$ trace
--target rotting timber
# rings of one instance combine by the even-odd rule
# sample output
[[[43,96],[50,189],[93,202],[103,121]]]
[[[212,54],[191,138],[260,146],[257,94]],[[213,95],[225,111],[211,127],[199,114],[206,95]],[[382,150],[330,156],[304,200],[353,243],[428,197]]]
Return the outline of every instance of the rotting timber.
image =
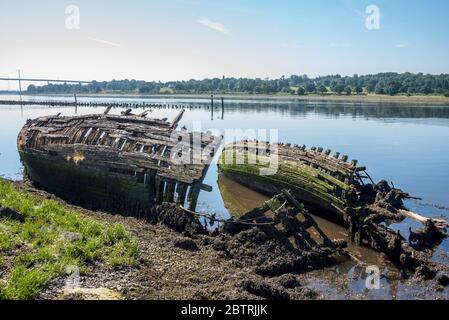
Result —
[[[102,114],[97,114],[72,117],[63,117],[59,115],[42,117],[27,122],[18,135],[18,150],[28,178],[36,185],[72,203],[96,210],[140,216],[146,215],[153,205],[165,202],[189,203],[191,210],[195,209],[200,189],[211,189],[202,183],[212,157],[221,139],[208,133],[188,132],[183,129],[178,130],[177,125],[185,110],[181,110],[171,123],[165,120],[146,118],[147,111],[135,116],[129,109],[119,115],[109,115],[110,107]],[[174,161],[183,156],[188,157],[188,161]]]
[[[357,160],[353,160],[348,164],[348,157],[344,155],[340,158],[340,153],[336,153],[332,156],[331,151],[314,147],[307,149],[303,146],[279,143],[275,145],[260,141],[250,141],[246,140],[227,145],[220,160],[220,172],[244,185],[269,195],[277,194],[284,188],[290,189],[294,196],[299,200],[309,205],[323,210],[331,214],[334,219],[347,220],[347,202],[355,185],[363,185],[363,178],[369,177],[365,170],[367,168],[357,166]],[[275,174],[261,175],[259,171],[276,158],[270,158],[275,151],[278,164]]]
[[[405,192],[390,186],[383,180],[376,185],[367,172],[365,166],[358,166],[358,160],[348,161],[348,156],[344,155],[340,157],[341,153],[337,152],[331,156],[331,150],[318,147],[307,149],[305,145],[301,146],[281,143],[273,145],[265,141],[245,140],[226,145],[219,162],[220,173],[248,187],[265,194],[272,196],[279,193],[283,189],[289,189],[296,199],[326,215],[336,221],[350,223],[355,211],[368,209],[375,213],[386,215],[389,211],[391,219],[393,214],[402,218],[409,217],[425,224],[429,219],[407,210],[402,200],[407,199],[416,199]],[[261,174],[261,172],[276,161],[276,168],[272,174]],[[441,227],[448,226],[445,221],[433,219],[434,223]]]
[[[347,156],[340,157],[340,152],[331,156],[331,151],[313,147],[308,149],[304,146],[279,143],[273,146],[266,142],[254,140],[237,141],[226,146],[219,163],[220,173],[252,189],[271,196],[276,195],[284,189],[290,190],[292,198],[304,204],[315,212],[326,216],[347,226],[350,240],[360,245],[367,245],[386,254],[389,259],[401,267],[427,279],[438,277],[438,281],[445,283],[449,274],[448,267],[432,262],[432,249],[446,237],[447,221],[423,217],[406,209],[403,199],[414,198],[384,181],[374,183],[364,167],[357,166],[356,159],[349,162]],[[412,218],[424,224],[423,228],[410,233],[408,241],[398,232],[391,229],[386,225],[390,222],[399,223],[407,217]],[[266,168],[275,157],[268,158],[276,151],[278,167],[274,174],[268,175],[260,174],[262,168]]]

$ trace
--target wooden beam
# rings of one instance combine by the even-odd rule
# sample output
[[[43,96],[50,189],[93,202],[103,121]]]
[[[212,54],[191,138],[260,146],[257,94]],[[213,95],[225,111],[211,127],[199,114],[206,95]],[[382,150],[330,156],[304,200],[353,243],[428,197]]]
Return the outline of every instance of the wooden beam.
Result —
[[[437,219],[425,217],[413,212],[406,210],[402,210],[403,209],[399,210],[400,215],[401,214],[412,219],[422,223],[423,224],[424,224],[429,220],[431,220],[435,225],[437,227],[441,229],[447,228],[449,226],[448,222],[442,219]]]
[[[112,108],[112,105],[109,105],[106,109],[103,114],[106,115],[109,113]]]
[[[186,198],[188,185],[187,185],[183,183],[178,183],[178,191],[177,189],[178,194],[177,201],[176,201],[178,205],[184,206]]]
[[[176,182],[168,181],[167,180],[166,185],[164,197],[164,202],[172,203],[174,201],[174,197],[175,189]]]
[[[160,205],[163,201],[164,192],[165,182],[158,176],[156,176],[156,204]]]
[[[191,187],[189,193],[189,210],[195,211],[197,206],[199,194],[200,192],[200,184],[199,182],[195,182]]]

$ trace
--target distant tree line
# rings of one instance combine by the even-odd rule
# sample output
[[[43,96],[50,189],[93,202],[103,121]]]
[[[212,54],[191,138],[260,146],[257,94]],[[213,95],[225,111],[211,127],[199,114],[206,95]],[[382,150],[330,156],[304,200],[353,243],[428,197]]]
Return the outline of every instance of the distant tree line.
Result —
[[[124,93],[156,94],[167,93],[190,94],[217,93],[276,94],[280,93],[301,95],[314,94],[336,94],[340,95],[363,94],[396,95],[442,95],[449,96],[449,74],[434,75],[420,73],[416,74],[408,73],[381,73],[373,75],[358,75],[348,76],[332,75],[314,78],[310,78],[306,75],[294,75],[277,79],[224,78],[218,78],[199,80],[160,82],[150,82],[134,80],[116,80],[99,82],[95,81],[87,85],[75,84],[50,84],[43,86],[30,85],[27,93],[36,94],[81,93],[103,93],[107,92]]]

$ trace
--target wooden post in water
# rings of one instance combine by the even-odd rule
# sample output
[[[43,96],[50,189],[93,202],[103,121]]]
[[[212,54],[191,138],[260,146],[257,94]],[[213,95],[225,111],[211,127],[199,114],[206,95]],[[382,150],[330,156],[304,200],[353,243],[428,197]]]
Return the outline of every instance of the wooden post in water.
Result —
[[[77,107],[78,103],[77,102],[77,98],[76,93],[74,93],[75,107],[75,114],[77,114]]]
[[[214,110],[213,111],[214,107],[214,97],[215,96],[211,95],[211,120],[213,120],[213,116]]]
[[[221,98],[222,112],[221,119],[224,120],[224,99],[222,96]]]

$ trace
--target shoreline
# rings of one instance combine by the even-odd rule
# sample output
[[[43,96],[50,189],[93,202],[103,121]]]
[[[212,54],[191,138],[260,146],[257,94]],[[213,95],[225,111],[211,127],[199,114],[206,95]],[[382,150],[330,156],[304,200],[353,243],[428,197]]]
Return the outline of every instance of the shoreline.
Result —
[[[68,275],[64,273],[54,274],[48,282],[33,293],[34,299],[55,300],[66,299],[104,299],[104,292],[116,295],[117,299],[130,300],[164,300],[168,299],[185,300],[243,300],[268,299],[317,300],[341,298],[349,300],[354,299],[370,300],[370,295],[351,289],[345,278],[332,271],[338,266],[342,269],[343,275],[348,272],[353,264],[345,264],[343,259],[334,260],[336,264],[320,264],[305,272],[264,275],[257,272],[259,267],[276,256],[288,258],[288,255],[269,254],[268,247],[277,242],[263,241],[256,246],[251,235],[259,239],[262,234],[260,228],[245,230],[243,236],[216,236],[197,232],[198,225],[175,207],[165,204],[157,208],[157,215],[161,215],[162,220],[152,222],[135,218],[89,210],[72,205],[57,197],[33,186],[27,181],[14,182],[0,178],[0,184],[9,184],[26,199],[32,198],[39,202],[51,201],[58,209],[72,212],[83,219],[107,225],[121,225],[137,244],[136,264],[120,267],[111,267],[96,258],[88,264],[79,280],[80,288],[66,294],[64,290]],[[434,284],[422,282],[419,278],[413,277],[400,282],[406,289],[400,292],[400,297],[416,300],[426,298],[447,299],[447,291],[438,291]],[[9,252],[6,267],[19,252],[14,250]],[[390,280],[394,283],[400,280],[395,273],[389,273]],[[173,217],[170,223],[163,223],[164,215]],[[416,289],[411,295],[406,292],[412,288]],[[0,281],[8,280],[3,273]],[[33,221],[28,214],[25,221]],[[386,299],[393,299],[398,296],[387,296]],[[83,238],[70,244],[83,242]],[[321,283],[324,287],[316,286]]]
[[[314,95],[307,95],[303,96],[275,94],[276,95],[254,94],[237,94],[214,94],[217,100],[224,96],[225,99],[236,100],[244,99],[253,100],[273,100],[296,101],[316,102],[320,101],[327,102],[371,103],[410,103],[428,105],[436,105],[449,106],[449,97],[441,96],[400,96],[378,95]],[[144,98],[187,99],[210,99],[211,94],[156,94],[144,95],[136,93],[108,93],[92,94],[88,93],[86,94],[77,94],[78,97],[103,97],[107,98],[120,97]],[[47,96],[62,97],[73,96],[70,94],[23,94],[26,96]]]

